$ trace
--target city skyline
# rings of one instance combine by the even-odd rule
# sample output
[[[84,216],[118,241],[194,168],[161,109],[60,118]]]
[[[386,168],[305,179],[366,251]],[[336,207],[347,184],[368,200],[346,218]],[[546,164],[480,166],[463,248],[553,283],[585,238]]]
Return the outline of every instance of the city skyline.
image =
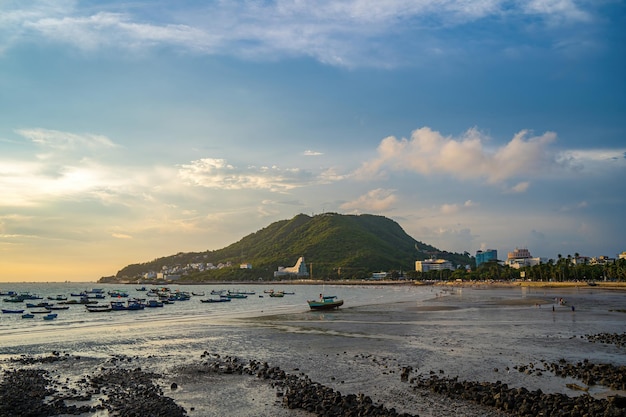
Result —
[[[615,256],[626,249],[626,159],[625,4],[620,1],[423,0],[316,2],[276,1],[210,2],[33,0],[0,3],[0,266],[4,281],[87,281],[114,274],[124,266],[178,253],[220,249],[272,223],[303,213],[379,214],[395,220],[411,237],[443,250],[463,253],[492,248],[504,253],[525,246],[537,257],[556,259],[557,255]]]

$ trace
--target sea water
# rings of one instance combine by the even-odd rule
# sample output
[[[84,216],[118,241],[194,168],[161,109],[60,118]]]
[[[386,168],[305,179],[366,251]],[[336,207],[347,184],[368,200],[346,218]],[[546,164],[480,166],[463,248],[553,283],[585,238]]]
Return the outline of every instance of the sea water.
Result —
[[[170,285],[171,289],[205,294],[159,308],[90,314],[83,305],[71,305],[69,310],[60,310],[57,320],[22,319],[20,315],[4,314],[0,315],[0,359],[22,355],[49,354],[52,350],[93,357],[123,356],[141,358],[156,358],[151,365],[169,366],[199,357],[203,351],[267,361],[286,369],[296,369],[329,386],[336,385],[345,392],[385,393],[389,391],[390,381],[399,382],[398,369],[410,365],[416,374],[427,375],[433,372],[439,375],[477,381],[500,381],[511,386],[580,395],[565,386],[576,381],[548,375],[526,374],[516,371],[517,366],[564,360],[575,363],[587,359],[594,363],[626,365],[626,348],[590,342],[585,336],[600,333],[623,333],[626,329],[626,293],[583,286],[569,289],[546,289],[474,287],[451,288],[409,285],[387,286],[220,284],[180,286]],[[2,284],[1,290],[26,291],[46,297],[89,290],[93,284]],[[320,292],[345,300],[341,309],[329,311],[310,311],[305,301],[319,297]],[[201,299],[212,297],[211,290],[251,291],[247,298],[224,303],[201,303]],[[146,297],[146,292],[137,291],[134,286],[95,285],[105,291],[119,289],[127,291],[131,297]],[[270,289],[295,293],[279,298],[264,293]],[[604,387],[591,387],[593,395],[608,395]],[[2,308],[16,308],[16,304],[2,302]]]

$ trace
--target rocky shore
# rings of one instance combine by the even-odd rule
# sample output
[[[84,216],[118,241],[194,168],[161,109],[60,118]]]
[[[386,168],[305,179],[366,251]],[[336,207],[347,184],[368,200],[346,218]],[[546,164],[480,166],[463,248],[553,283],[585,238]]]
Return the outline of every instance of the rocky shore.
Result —
[[[166,375],[146,370],[137,365],[142,359],[113,356],[97,366],[96,370],[85,374],[69,371],[81,368],[82,357],[66,353],[55,352],[40,356],[20,356],[6,360],[0,382],[0,417],[29,417],[69,415],[148,416],[196,416],[194,405],[181,406],[175,398],[178,390],[184,390],[186,382],[214,376],[220,378],[220,384],[228,384],[230,377],[250,378],[260,382],[274,390],[275,402],[269,405],[283,410],[283,415],[290,410],[305,415],[326,417],[343,416],[375,416],[408,417],[419,415],[409,411],[412,407],[410,401],[419,402],[447,402],[458,407],[455,415],[510,416],[601,416],[613,417],[626,416],[626,397],[612,395],[605,398],[596,398],[587,392],[590,386],[601,385],[617,390],[626,390],[626,367],[606,364],[594,364],[587,360],[577,363],[540,361],[515,367],[518,372],[540,376],[546,373],[575,379],[586,386],[571,384],[581,394],[573,396],[512,387],[500,382],[469,381],[443,375],[443,371],[420,374],[410,366],[398,366],[398,370],[386,371],[398,378],[404,389],[398,393],[398,399],[404,398],[403,407],[406,411],[398,411],[393,406],[378,403],[364,393],[342,393],[336,389],[316,382],[296,368],[286,371],[265,361],[239,358],[206,351],[200,357],[187,363],[172,366]],[[623,335],[587,335],[588,340],[619,341]]]

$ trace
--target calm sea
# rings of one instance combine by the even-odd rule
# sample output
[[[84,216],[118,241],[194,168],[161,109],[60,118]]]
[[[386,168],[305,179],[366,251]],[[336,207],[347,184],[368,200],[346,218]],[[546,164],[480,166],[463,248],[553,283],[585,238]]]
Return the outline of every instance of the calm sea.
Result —
[[[626,329],[626,292],[604,290],[588,287],[555,290],[545,289],[443,288],[413,286],[253,285],[214,285],[176,286],[171,284],[170,289],[206,294],[159,308],[103,313],[89,313],[83,305],[71,305],[69,309],[59,311],[57,320],[24,319],[18,314],[0,314],[0,359],[23,354],[48,354],[53,350],[103,358],[115,355],[151,359],[152,366],[196,358],[205,350],[247,358],[265,360],[282,367],[289,365],[324,383],[333,384],[340,380],[347,392],[376,391],[380,381],[372,376],[372,357],[381,368],[380,378],[398,379],[385,370],[409,364],[419,373],[440,372],[469,380],[501,381],[512,385],[581,395],[567,390],[565,383],[570,381],[548,376],[527,375],[514,371],[514,366],[563,359],[573,362],[589,359],[593,362],[626,365],[626,348],[589,342],[585,335],[601,333],[623,333]],[[30,292],[44,297],[77,293],[96,287],[108,292],[117,289],[127,291],[131,297],[147,297],[134,286],[101,285],[90,283],[0,284],[1,291]],[[305,300],[316,298],[321,292],[345,299],[342,309],[326,312],[310,311]],[[201,303],[200,299],[209,298],[212,290],[251,291],[247,299],[235,299],[227,303]],[[264,291],[269,289],[295,293],[281,298],[270,297]],[[29,308],[1,301],[2,308]],[[602,394],[602,387],[591,389]]]

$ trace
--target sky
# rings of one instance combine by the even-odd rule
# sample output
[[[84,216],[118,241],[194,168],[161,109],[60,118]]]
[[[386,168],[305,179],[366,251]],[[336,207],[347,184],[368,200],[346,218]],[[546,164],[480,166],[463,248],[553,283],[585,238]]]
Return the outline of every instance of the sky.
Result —
[[[0,0],[0,281],[94,281],[126,266],[181,252],[218,250],[279,220],[327,212],[383,215],[396,221],[411,237],[446,251],[459,252],[496,249],[501,259],[516,248],[528,248],[533,256],[556,259],[558,255],[614,256],[626,250],[626,6],[623,0],[392,0],[244,1]]]

